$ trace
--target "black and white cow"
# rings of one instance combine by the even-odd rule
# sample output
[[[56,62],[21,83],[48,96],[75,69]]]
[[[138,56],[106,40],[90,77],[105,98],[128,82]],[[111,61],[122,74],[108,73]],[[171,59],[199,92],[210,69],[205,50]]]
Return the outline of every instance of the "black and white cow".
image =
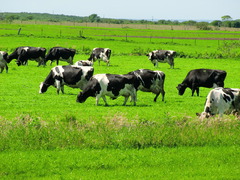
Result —
[[[192,96],[193,96],[196,89],[197,95],[198,97],[199,95],[199,87],[213,88],[218,87],[224,87],[224,81],[226,77],[227,74],[226,71],[221,70],[207,69],[197,69],[189,71],[187,75],[181,84],[178,84],[177,88],[180,96],[184,94],[186,88],[190,88],[192,91]]]
[[[12,59],[17,59],[17,64],[18,66],[22,65],[26,65],[28,60],[36,60],[34,61],[38,62],[38,66],[43,65],[45,65],[45,58],[46,50],[45,48],[37,47],[24,46],[16,48],[14,52],[8,56],[7,61],[9,63],[10,63]]]
[[[158,67],[158,62],[165,63],[167,62],[170,66],[170,68],[174,68],[174,57],[176,54],[176,52],[171,50],[155,50],[147,54],[148,58],[154,65],[154,66]]]
[[[46,56],[46,63],[49,59],[51,61],[50,64],[50,66],[55,59],[56,61],[57,66],[59,64],[59,60],[68,62],[71,66],[73,63],[73,59],[75,55],[76,51],[75,49],[66,48],[60,47],[54,47],[52,48],[51,48]]]
[[[81,60],[77,61],[74,65],[81,66],[93,66],[93,62],[89,60]]]
[[[206,100],[204,110],[201,114],[197,113],[196,113],[201,119],[210,117],[215,115],[219,113],[220,117],[224,114],[239,113],[240,107],[240,89],[224,88],[219,87],[219,88],[212,89],[209,93]]]
[[[2,73],[5,67],[6,69],[6,73],[8,73],[8,69],[7,60],[8,53],[4,51],[0,51],[0,73]]]
[[[92,77],[94,70],[94,68],[92,67],[84,67],[72,65],[68,65],[66,66],[57,66],[51,69],[50,73],[49,74],[46,78],[45,81],[40,84],[40,88],[39,93],[43,93],[47,91],[48,87],[52,85],[53,86],[57,88],[57,92],[59,95],[60,88],[63,94],[64,92],[64,85],[66,85],[73,88],[78,88],[83,89],[87,83],[90,78]]]
[[[97,59],[99,63],[100,66],[100,60],[101,60],[107,63],[108,67],[109,65],[111,53],[111,50],[108,48],[94,48],[92,51],[92,52],[88,60],[95,62]]]
[[[106,107],[108,104],[105,96],[109,96],[113,99],[115,99],[120,96],[124,96],[125,98],[123,105],[126,105],[127,99],[128,101],[129,96],[131,96],[131,100],[135,103],[133,104],[136,105],[137,96],[136,92],[139,85],[137,79],[136,81],[136,76],[132,75],[127,75],[107,74],[97,74],[92,77],[89,81],[86,86],[83,90],[77,97],[77,102],[84,103],[88,97],[96,97],[96,105],[100,104],[99,103],[99,99],[103,97]]]
[[[164,89],[164,84],[165,76],[164,72],[160,71],[154,71],[146,69],[140,69],[138,70],[127,73],[130,74],[134,75],[139,78],[137,79],[140,81],[139,85],[138,90],[140,90],[144,92],[151,92],[157,95],[155,97],[154,100],[155,103],[160,93],[162,94],[162,101],[164,101],[165,92]]]

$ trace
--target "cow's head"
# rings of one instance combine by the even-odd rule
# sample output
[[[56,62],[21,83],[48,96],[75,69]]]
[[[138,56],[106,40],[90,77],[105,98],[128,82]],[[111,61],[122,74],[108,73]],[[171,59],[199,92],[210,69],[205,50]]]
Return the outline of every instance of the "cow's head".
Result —
[[[152,62],[154,66],[157,66],[158,62],[156,55],[154,52],[151,52],[146,55],[147,57],[148,55],[148,59]]]
[[[210,113],[206,112],[201,112],[203,113],[196,113],[197,116],[201,119],[203,119],[208,118],[212,116]]]
[[[176,88],[178,89],[178,93],[179,95],[183,95],[187,87],[187,86],[182,83],[183,84],[178,84],[178,86]]]
[[[151,52],[145,55],[149,57],[147,58],[150,60],[152,60],[153,52]]]
[[[86,101],[87,97],[83,95],[85,94],[82,92],[80,92],[77,96],[76,102],[83,103]]]
[[[171,50],[166,51],[166,54],[164,54],[168,57],[173,58],[176,54],[176,52]]]
[[[40,88],[39,93],[41,94],[46,92],[49,86],[50,85],[45,84],[47,83],[41,82],[40,84]]]

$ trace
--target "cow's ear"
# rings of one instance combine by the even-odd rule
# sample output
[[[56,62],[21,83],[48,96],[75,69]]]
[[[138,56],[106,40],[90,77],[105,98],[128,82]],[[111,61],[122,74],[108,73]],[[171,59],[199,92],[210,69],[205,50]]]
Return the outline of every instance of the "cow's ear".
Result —
[[[201,113],[196,113],[197,116],[200,117]]]

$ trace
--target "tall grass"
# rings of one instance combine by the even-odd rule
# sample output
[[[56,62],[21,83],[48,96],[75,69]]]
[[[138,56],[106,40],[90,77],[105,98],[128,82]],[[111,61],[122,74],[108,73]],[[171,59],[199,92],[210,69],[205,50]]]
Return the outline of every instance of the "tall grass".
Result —
[[[28,114],[23,114],[14,121],[4,120],[1,117],[0,151],[11,150],[41,150],[85,148],[101,149],[108,148],[118,148],[122,149],[131,148],[135,148],[139,149],[151,147],[168,147],[191,146],[225,146],[240,145],[240,125],[240,121],[236,118],[229,118],[221,119],[215,118],[202,121],[195,119],[184,117],[176,121],[167,116],[164,123],[150,121],[146,120],[134,119],[129,119],[121,113],[118,113],[105,118],[105,121],[101,122],[92,119],[87,122],[83,122],[72,115],[67,115],[59,120],[51,122],[47,122],[36,116],[32,116]]]

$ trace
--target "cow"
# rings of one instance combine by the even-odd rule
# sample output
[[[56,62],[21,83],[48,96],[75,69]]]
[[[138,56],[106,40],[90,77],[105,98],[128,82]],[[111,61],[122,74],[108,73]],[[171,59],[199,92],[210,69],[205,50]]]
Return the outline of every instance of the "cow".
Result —
[[[8,53],[4,51],[0,51],[0,73],[2,73],[5,67],[6,69],[6,73],[8,73],[8,69],[7,60]]]
[[[223,116],[223,114],[239,113],[240,107],[240,89],[226,88],[219,87],[219,88],[212,89],[209,93],[206,100],[204,110],[202,113],[196,113],[201,119],[206,118],[208,118],[217,114],[221,117]]]
[[[164,101],[165,92],[164,89],[164,84],[165,76],[164,72],[160,71],[154,71],[147,69],[140,69],[127,73],[133,75],[134,75],[139,78],[137,79],[140,81],[138,89],[144,92],[151,92],[157,95],[155,96],[154,101],[155,103],[160,93],[162,94],[162,101]]]
[[[108,104],[105,96],[109,96],[113,99],[115,99],[120,96],[124,96],[125,98],[123,105],[126,105],[127,99],[128,101],[129,96],[131,96],[131,100],[135,103],[133,104],[136,105],[137,96],[136,91],[137,93],[137,88],[139,85],[139,81],[136,80],[136,76],[128,74],[124,75],[110,74],[95,74],[89,81],[83,91],[78,94],[77,98],[77,102],[84,103],[88,97],[96,97],[96,105],[98,105],[101,97],[104,101],[106,106],[108,106]]]
[[[34,61],[38,62],[38,66],[43,65],[45,65],[45,59],[46,49],[44,48],[39,47],[21,46],[22,47],[17,47],[14,52],[7,57],[7,62],[10,63],[12,59],[17,59],[16,63],[17,63],[18,66],[22,65],[26,65],[29,59],[30,60],[36,60]]]
[[[81,60],[77,61],[74,65],[81,66],[93,66],[93,62],[88,60]]]
[[[148,59],[152,62],[155,67],[158,67],[158,62],[165,63],[167,62],[170,66],[170,68],[174,69],[174,57],[176,54],[176,52],[171,50],[155,50],[151,52],[146,55],[147,57],[148,55]]]
[[[64,85],[66,85],[73,88],[78,88],[82,89],[84,88],[88,81],[92,76],[94,71],[94,68],[92,67],[84,67],[72,65],[68,65],[66,66],[57,66],[51,69],[50,73],[49,74],[46,78],[45,81],[40,84],[40,88],[39,92],[40,94],[46,92],[49,86],[51,86],[51,85],[57,88],[57,94],[59,94],[60,88],[63,94],[64,92]]]
[[[100,60],[101,60],[107,63],[107,66],[109,66],[110,58],[111,54],[111,50],[108,48],[94,48],[92,51],[92,52],[89,58],[87,59],[94,62],[97,60],[98,60],[100,66]]]
[[[73,63],[73,59],[75,55],[76,51],[75,49],[66,48],[60,47],[54,47],[52,48],[51,48],[46,56],[46,63],[49,59],[51,61],[50,64],[50,66],[55,59],[56,61],[57,66],[59,64],[59,60],[68,62],[71,66]]]
[[[227,74],[226,71],[221,70],[207,69],[195,69],[190,71],[189,71],[187,75],[180,85],[179,83],[177,87],[178,90],[178,94],[180,95],[183,95],[185,91],[186,88],[190,88],[192,91],[192,95],[193,97],[195,90],[196,92],[198,97],[199,95],[199,87],[213,88],[218,87],[224,87],[224,81],[226,77]]]

